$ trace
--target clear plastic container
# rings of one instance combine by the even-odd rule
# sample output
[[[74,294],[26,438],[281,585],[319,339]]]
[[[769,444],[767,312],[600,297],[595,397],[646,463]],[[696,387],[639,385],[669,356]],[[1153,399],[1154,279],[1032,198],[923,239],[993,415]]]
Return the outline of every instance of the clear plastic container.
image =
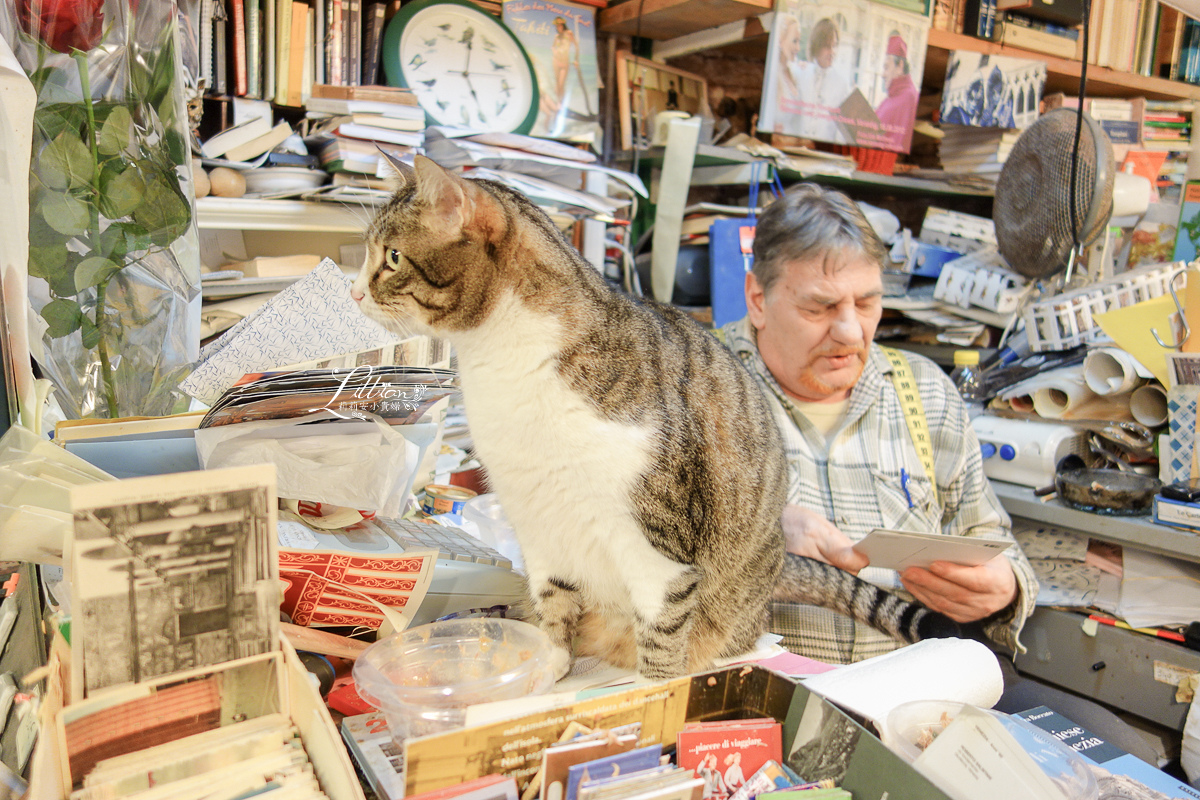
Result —
[[[364,650],[354,664],[353,675],[359,695],[383,712],[395,741],[451,730],[463,725],[467,705],[543,693],[555,683],[554,650],[549,638],[537,626],[515,620],[492,618],[466,618],[430,623],[381,639]]]
[[[972,418],[981,413],[987,398],[986,388],[979,364],[979,352],[975,350],[956,350],[954,354],[954,368],[950,374],[950,378],[959,392]]]
[[[523,571],[523,562],[520,548],[513,529],[508,522],[495,494],[487,493],[470,499],[464,504],[462,515],[464,519],[474,523],[478,528],[480,540],[496,550],[510,560],[517,571]]]

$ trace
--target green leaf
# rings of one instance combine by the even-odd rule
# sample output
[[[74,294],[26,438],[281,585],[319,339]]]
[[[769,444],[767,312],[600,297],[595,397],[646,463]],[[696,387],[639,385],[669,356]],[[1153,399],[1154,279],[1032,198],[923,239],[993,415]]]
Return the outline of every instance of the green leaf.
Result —
[[[48,324],[48,334],[54,338],[60,338],[68,335],[81,327],[84,315],[78,303],[67,299],[55,299],[42,308],[41,315]]]
[[[89,222],[89,210],[85,203],[72,195],[60,193],[46,193],[39,210],[48,225],[60,233],[69,236],[78,236],[87,230]]]
[[[35,113],[35,130],[43,136],[46,141],[50,141],[65,131],[69,131],[78,138],[81,129],[86,119],[86,114],[82,108],[75,104],[52,104],[38,109]]]
[[[35,203],[31,202],[30,206],[29,227],[29,242],[30,246],[48,247],[53,246],[64,246],[70,237],[59,232],[48,223],[44,216],[45,207],[40,201]]]
[[[109,219],[120,219],[132,213],[142,201],[145,188],[145,184],[137,169],[131,165],[119,171],[107,170],[101,175],[101,187],[98,202],[101,213]]]
[[[116,262],[122,262],[129,251],[129,238],[121,224],[110,224],[99,236],[95,254],[102,256]]]
[[[89,185],[92,178],[94,167],[89,148],[77,137],[68,131],[64,131],[54,138],[38,156],[36,169],[47,186],[58,189],[65,189]]]
[[[182,235],[190,221],[191,208],[189,203],[183,196],[174,173],[155,172],[148,177],[142,202],[133,213],[134,221],[147,231],[153,244],[165,247]]]
[[[91,256],[83,260],[75,270],[74,283],[77,292],[82,292],[90,287],[98,285],[103,282],[121,269],[121,265],[101,256]]]
[[[106,155],[113,155],[123,152],[129,143],[132,120],[129,110],[124,106],[116,106],[109,113],[101,128],[98,143],[99,152]]]
[[[100,330],[90,318],[83,314],[81,322],[81,331],[83,347],[87,350],[91,350],[98,346],[101,336]]]
[[[30,244],[29,251],[28,269],[31,276],[51,281],[54,277],[62,272],[67,263],[68,252],[65,246],[37,246]]]

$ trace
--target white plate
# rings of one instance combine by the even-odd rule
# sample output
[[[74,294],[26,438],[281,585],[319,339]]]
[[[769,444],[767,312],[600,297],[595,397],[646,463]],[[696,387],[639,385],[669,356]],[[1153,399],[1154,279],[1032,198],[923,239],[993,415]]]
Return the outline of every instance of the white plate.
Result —
[[[328,172],[302,167],[262,167],[244,171],[247,193],[261,193],[314,188],[324,183],[328,177]]]

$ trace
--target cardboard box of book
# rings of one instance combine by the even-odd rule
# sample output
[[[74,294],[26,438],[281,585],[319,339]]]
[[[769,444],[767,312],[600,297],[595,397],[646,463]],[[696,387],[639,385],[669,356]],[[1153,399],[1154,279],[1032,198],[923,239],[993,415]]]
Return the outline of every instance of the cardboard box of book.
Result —
[[[160,475],[81,486],[72,491],[73,534],[63,550],[71,587],[71,646],[56,638],[41,713],[41,730],[31,769],[30,798],[156,798],[227,797],[278,791],[290,798],[363,800],[364,794],[326,708],[294,651],[280,634],[275,475],[273,468],[261,466]]]
[[[640,723],[639,746],[659,744],[666,748],[676,745],[677,737],[687,724],[701,721],[772,718],[782,723],[782,752],[785,762],[806,781],[832,780],[858,798],[887,797],[891,800],[946,800],[947,796],[847,713],[788,678],[764,668],[746,665],[601,695],[538,713],[405,741],[405,795],[415,795],[495,773],[513,776],[523,792],[541,767],[544,747],[558,740],[573,722],[591,728],[610,729]]]

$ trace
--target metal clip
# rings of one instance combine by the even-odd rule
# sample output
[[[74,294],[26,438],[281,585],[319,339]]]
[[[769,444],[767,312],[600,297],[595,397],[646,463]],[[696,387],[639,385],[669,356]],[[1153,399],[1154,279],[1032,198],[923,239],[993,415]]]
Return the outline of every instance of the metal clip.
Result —
[[[1174,316],[1179,319],[1181,328],[1182,336],[1178,342],[1171,344],[1164,342],[1158,333],[1156,328],[1151,328],[1150,332],[1155,340],[1161,347],[1177,350],[1187,341],[1190,335],[1190,329],[1184,309],[1175,289],[1175,279],[1182,275],[1186,275],[1187,269],[1185,268],[1176,273],[1171,278],[1168,285],[1169,292],[1177,310]]]

